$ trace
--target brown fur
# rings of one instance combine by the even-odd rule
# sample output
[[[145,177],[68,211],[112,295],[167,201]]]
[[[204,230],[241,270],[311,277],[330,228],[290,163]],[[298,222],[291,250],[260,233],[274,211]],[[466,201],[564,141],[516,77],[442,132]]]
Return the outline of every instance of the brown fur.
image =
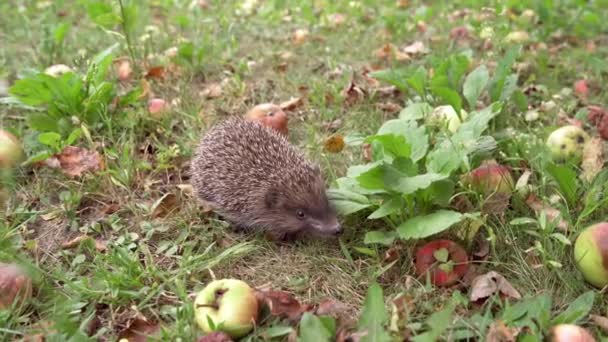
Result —
[[[193,187],[197,196],[206,202],[220,215],[239,229],[266,231],[274,239],[288,239],[295,238],[302,234],[315,234],[328,235],[337,234],[341,232],[335,213],[326,196],[326,188],[318,166],[309,162],[301,152],[291,145],[282,134],[255,121],[248,121],[241,118],[233,117],[211,128],[202,138],[191,166]],[[304,219],[298,216],[299,210],[305,214]]]

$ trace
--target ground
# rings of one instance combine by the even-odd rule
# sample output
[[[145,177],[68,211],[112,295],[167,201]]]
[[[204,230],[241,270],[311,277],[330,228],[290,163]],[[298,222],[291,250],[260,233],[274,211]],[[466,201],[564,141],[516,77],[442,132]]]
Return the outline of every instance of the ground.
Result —
[[[536,169],[527,139],[508,139],[510,132],[518,132],[543,141],[554,128],[570,123],[583,125],[592,138],[603,135],[587,118],[588,106],[604,106],[607,98],[602,85],[607,76],[608,3],[571,1],[489,1],[482,7],[478,1],[234,1],[9,1],[0,4],[0,97],[0,127],[19,137],[29,162],[4,172],[3,187],[9,196],[0,220],[0,261],[25,263],[34,280],[34,295],[25,310],[0,312],[0,340],[15,340],[37,332],[45,323],[66,336],[86,335],[114,341],[139,316],[164,326],[165,340],[192,340],[201,335],[193,320],[192,296],[214,278],[239,278],[254,286],[286,291],[302,302],[314,304],[328,298],[344,303],[343,314],[356,320],[362,313],[369,286],[376,281],[382,287],[387,311],[392,309],[392,297],[406,295],[410,308],[407,328],[394,335],[416,332],[427,317],[452,303],[457,289],[466,297],[472,282],[445,289],[433,287],[415,275],[413,257],[418,240],[399,240],[387,245],[363,243],[368,231],[390,229],[385,220],[367,220],[370,210],[341,216],[347,231],[338,239],[304,241],[293,244],[276,244],[261,236],[236,233],[194,199],[189,186],[189,162],[201,133],[228,115],[241,115],[256,104],[301,99],[288,107],[290,141],[320,165],[331,188],[350,166],[365,163],[367,157],[355,138],[375,134],[386,121],[397,118],[401,110],[417,100],[413,88],[398,89],[369,75],[376,70],[404,70],[403,78],[411,77],[421,65],[430,76],[441,62],[459,54],[469,58],[465,76],[483,63],[493,74],[513,45],[522,49],[508,71],[518,74],[515,95],[504,100],[504,107],[486,131],[499,142],[491,157],[512,168],[516,181],[530,169],[532,190],[540,199],[561,210],[569,227],[562,235],[572,243],[583,228],[604,219],[608,209],[601,197],[589,197],[605,183],[581,181],[573,206],[548,172]],[[525,297],[547,293],[553,300],[551,308],[556,315],[591,287],[585,282],[572,259],[572,248],[531,226],[512,224],[515,218],[537,217],[524,198],[516,198],[500,213],[488,215],[478,236],[471,240],[470,252],[478,252],[474,275],[498,271]],[[86,76],[94,57],[114,45],[107,74],[90,85],[111,88],[110,94],[72,98],[66,85],[48,100],[19,103],[9,98],[16,81],[61,63]],[[457,310],[462,317],[487,314],[490,308],[466,304]],[[590,313],[605,316],[606,298],[599,293]],[[147,106],[152,98],[165,100],[165,108],[157,114]],[[97,243],[64,245],[82,235],[93,237]],[[592,324],[585,312],[580,321],[600,337],[601,329]],[[332,149],[329,141],[344,137],[347,147]],[[488,323],[472,329],[476,337],[483,340]],[[490,105],[489,96],[482,96],[471,111]],[[433,106],[451,104],[450,96],[433,101]],[[66,156],[67,145],[83,148]],[[83,91],[75,77],[70,84]],[[450,175],[457,182],[461,172]],[[36,89],[33,98],[45,91]]]

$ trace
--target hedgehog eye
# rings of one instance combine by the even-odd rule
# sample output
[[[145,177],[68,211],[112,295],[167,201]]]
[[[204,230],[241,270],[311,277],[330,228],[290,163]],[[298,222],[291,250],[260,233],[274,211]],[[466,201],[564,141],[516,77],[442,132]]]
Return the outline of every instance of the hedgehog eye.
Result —
[[[299,210],[296,211],[296,214],[299,219],[303,219],[305,216],[305,215],[304,211],[299,209]]]
[[[267,113],[267,116],[271,117],[274,116],[274,112],[272,111],[271,111]]]

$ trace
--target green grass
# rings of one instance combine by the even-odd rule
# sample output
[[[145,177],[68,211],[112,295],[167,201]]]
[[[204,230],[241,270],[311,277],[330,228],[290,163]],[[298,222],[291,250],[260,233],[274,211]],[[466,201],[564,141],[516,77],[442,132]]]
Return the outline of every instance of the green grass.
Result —
[[[492,71],[510,45],[502,40],[509,32],[523,30],[531,35],[516,62],[520,64],[517,89],[543,85],[547,92],[526,95],[530,109],[552,99],[565,114],[573,118],[584,105],[572,95],[554,97],[579,79],[588,79],[593,88],[586,103],[605,105],[608,98],[602,88],[607,76],[608,25],[601,19],[608,15],[607,2],[556,1],[553,6],[517,1],[489,1],[486,6],[495,10],[493,18],[483,20],[482,13],[489,13],[477,1],[413,2],[399,9],[395,1],[261,1],[252,14],[243,14],[242,1],[211,1],[205,10],[187,1],[123,1],[127,21],[120,25],[119,1],[11,1],[0,3],[0,77],[11,85],[33,69],[41,71],[53,64],[65,64],[85,75],[92,57],[118,42],[115,57],[134,59],[132,79],[120,83],[112,66],[105,78],[120,96],[139,86],[146,65],[177,65],[179,73],[168,72],[166,79],[149,79],[154,95],[176,104],[160,120],[149,116],[145,99],[133,100],[118,109],[99,105],[99,120],[87,126],[91,139],[84,132],[73,144],[98,151],[104,158],[105,170],[73,179],[52,168],[24,166],[4,177],[4,187],[12,194],[0,219],[0,261],[31,264],[36,289],[26,309],[0,312],[0,340],[14,340],[37,331],[40,322],[54,322],[58,341],[86,336],[113,340],[138,312],[166,327],[163,340],[192,340],[200,334],[193,321],[192,295],[213,278],[237,277],[255,286],[266,286],[291,292],[304,302],[316,303],[328,297],[345,303],[347,316],[358,319],[370,284],[381,283],[389,311],[391,298],[403,293],[412,304],[408,325],[410,331],[452,300],[454,289],[434,289],[415,277],[412,258],[416,241],[399,241],[399,260],[389,267],[383,256],[388,247],[363,244],[366,231],[388,229],[381,220],[366,220],[366,213],[342,217],[347,230],[341,241],[308,241],[279,246],[260,237],[235,234],[212,214],[204,213],[193,197],[179,188],[189,182],[188,164],[200,135],[211,125],[229,115],[240,115],[255,104],[303,97],[306,103],[290,114],[290,140],[321,165],[329,183],[345,175],[348,166],[364,163],[360,147],[347,147],[337,155],[324,151],[324,140],[337,133],[346,136],[375,134],[385,121],[398,117],[378,106],[390,102],[404,108],[414,92],[396,95],[370,94],[349,107],[340,94],[355,73],[355,84],[370,89],[361,74],[364,69],[405,68],[410,76],[419,66],[429,67],[459,53],[469,54],[474,64],[485,63]],[[516,198],[503,217],[490,217],[479,234],[491,238],[489,257],[475,265],[480,273],[494,269],[504,275],[522,295],[551,294],[555,312],[560,311],[589,288],[573,264],[571,248],[541,234],[535,237],[527,232],[529,227],[509,224],[516,217],[535,217],[522,198]],[[503,130],[508,129],[537,138],[541,144],[552,129],[560,125],[557,113],[543,113],[539,121],[525,122],[524,113],[513,102],[493,121],[488,133],[496,137],[500,148],[491,156],[511,166],[519,175],[527,163],[534,172],[529,182],[540,199],[560,192],[553,179],[541,168],[543,155],[530,137],[514,138]],[[44,149],[30,123],[33,110],[6,104],[0,106],[0,126],[19,137],[29,158]],[[585,201],[567,207],[562,200],[554,206],[567,215],[572,228],[566,235],[572,242],[582,227],[605,219],[608,212],[605,203],[579,222]],[[403,46],[422,40],[430,53],[404,61],[379,59],[374,52],[387,43]],[[152,204],[166,193],[177,194],[181,204],[167,217],[154,217]],[[84,233],[107,243],[108,249],[102,254],[86,243],[74,249],[62,249],[60,245]],[[459,44],[450,38],[450,29],[468,24],[472,38]],[[205,99],[200,92],[214,81],[222,84],[222,96]],[[480,308],[462,304],[457,311],[464,318],[489,310],[490,304]],[[300,46],[291,42],[294,29],[309,29],[311,38]],[[519,15],[526,8],[534,9],[543,21],[534,25]],[[592,313],[605,316],[606,297],[598,294]],[[344,24],[333,28],[326,15],[343,12],[347,19]],[[484,26],[495,32],[489,47],[478,37]],[[113,6],[115,16],[95,17],[105,3]],[[530,260],[536,242],[542,247],[536,268]],[[167,58],[163,51],[180,45],[179,57]],[[588,195],[593,186],[585,184],[582,192]],[[588,51],[589,42],[595,43],[594,51]]]

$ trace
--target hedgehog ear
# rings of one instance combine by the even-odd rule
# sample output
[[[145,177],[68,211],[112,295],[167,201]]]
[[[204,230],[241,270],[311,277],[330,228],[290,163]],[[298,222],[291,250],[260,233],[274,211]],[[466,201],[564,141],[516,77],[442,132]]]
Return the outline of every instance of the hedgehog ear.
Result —
[[[270,209],[277,207],[279,200],[280,194],[278,190],[270,188],[268,191],[265,195],[264,201],[267,208]]]

